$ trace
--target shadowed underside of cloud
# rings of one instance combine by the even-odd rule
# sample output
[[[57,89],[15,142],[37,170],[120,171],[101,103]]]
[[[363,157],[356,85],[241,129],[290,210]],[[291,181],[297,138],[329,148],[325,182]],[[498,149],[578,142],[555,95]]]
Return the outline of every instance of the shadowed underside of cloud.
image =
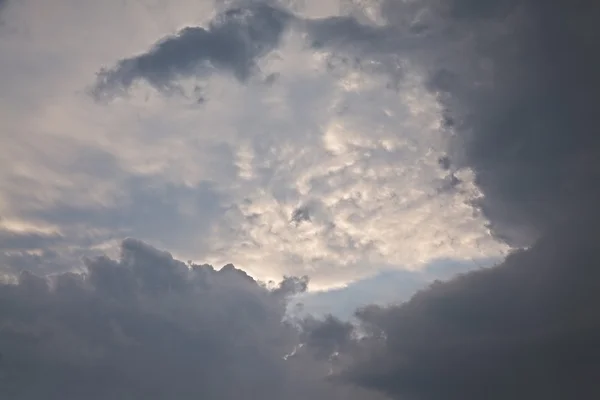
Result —
[[[343,375],[344,379],[383,391],[397,399],[561,399],[575,396],[584,399],[597,398],[600,393],[597,376],[600,365],[600,317],[596,308],[600,291],[600,257],[597,226],[573,225],[584,237],[574,237],[570,231],[559,231],[538,242],[532,249],[514,254],[498,267],[465,274],[446,283],[437,283],[415,295],[409,302],[397,307],[366,307],[357,314],[369,336],[348,346],[348,335],[329,319],[319,326],[319,336],[328,336],[327,349],[344,347],[353,364]],[[314,329],[314,323],[307,326]]]
[[[283,322],[286,298],[298,290],[306,290],[306,280],[289,278],[270,291],[230,264],[217,272],[210,266],[188,265],[173,259],[169,253],[159,251],[139,241],[128,239],[122,243],[122,253],[119,261],[103,257],[86,260],[88,274],[59,274],[49,281],[27,273],[22,275],[17,285],[0,285],[0,396],[12,399],[127,399],[132,398],[165,399],[179,398],[234,399],[245,397],[269,399],[334,398],[347,395],[321,379],[324,365],[307,359],[297,362],[287,362],[282,358],[296,344],[296,332]]]

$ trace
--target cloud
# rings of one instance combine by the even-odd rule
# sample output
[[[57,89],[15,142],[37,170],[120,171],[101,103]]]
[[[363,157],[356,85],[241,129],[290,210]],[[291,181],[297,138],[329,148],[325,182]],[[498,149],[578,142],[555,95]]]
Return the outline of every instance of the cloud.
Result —
[[[598,300],[598,265],[600,258],[597,225],[574,224],[570,226],[582,235],[574,236],[572,231],[561,230],[547,236],[529,250],[515,253],[497,267],[463,274],[445,283],[439,282],[420,292],[403,305],[387,307],[371,306],[357,312],[366,336],[349,345],[347,333],[337,336],[347,350],[345,356],[355,357],[342,377],[358,384],[383,391],[393,398],[435,399],[474,399],[484,397],[492,399],[525,399],[538,398],[557,399],[577,393],[583,398],[595,398],[599,393],[594,374],[600,363],[599,352],[600,320],[594,307]],[[327,319],[317,333],[337,324]],[[313,332],[315,324],[308,324],[309,332]]]
[[[257,59],[276,48],[291,16],[285,11],[262,4],[257,4],[249,7],[229,9],[215,18],[206,29],[201,27],[188,27],[183,29],[175,36],[165,38],[154,46],[149,52],[119,61],[115,67],[101,71],[92,92],[97,98],[116,90],[127,90],[138,80],[143,79],[161,91],[171,91],[175,88],[177,79],[190,75],[196,75],[210,69],[225,70],[231,73],[240,81],[245,81],[257,70]]]
[[[33,232],[16,232],[0,229],[0,251],[23,250],[32,250],[44,248],[50,246],[58,242],[63,238],[58,234],[48,234]]]
[[[305,359],[297,371],[299,360],[284,360],[283,356],[293,347],[297,336],[292,327],[283,323],[286,297],[301,287],[285,284],[287,289],[269,291],[232,265],[217,271],[209,266],[187,265],[140,241],[127,239],[122,244],[119,260],[101,257],[86,260],[87,274],[58,274],[48,281],[25,272],[16,285],[0,285],[0,297],[3,308],[0,318],[0,395],[16,400],[37,398],[58,399],[99,399],[141,397],[152,399],[182,398],[232,399],[247,395],[268,399],[345,398],[346,393],[323,381],[319,371],[326,371],[322,363]]]
[[[347,350],[338,356],[342,379],[383,392],[397,399],[529,399],[536,398],[559,399],[575,395],[584,398],[596,398],[600,393],[594,377],[600,365],[599,343],[600,323],[595,305],[598,301],[598,223],[598,166],[597,113],[593,112],[595,94],[600,87],[596,72],[600,60],[591,49],[600,32],[595,25],[600,9],[594,1],[580,3],[523,1],[477,2],[459,0],[448,2],[427,1],[410,3],[384,1],[381,14],[387,29],[403,30],[417,18],[420,29],[414,32],[437,50],[414,56],[427,64],[428,87],[438,95],[445,112],[444,123],[453,134],[445,169],[471,168],[483,195],[476,200],[497,236],[516,246],[528,247],[511,255],[497,267],[466,273],[445,283],[437,282],[400,306],[368,306],[356,312],[360,322],[350,346],[346,334],[337,336]],[[313,323],[306,325],[309,333],[320,325]],[[324,320],[324,329],[336,325]]]
[[[4,143],[0,151],[0,212],[10,218],[55,225],[66,239],[60,248],[53,248],[71,267],[82,268],[79,258],[86,253],[112,252],[121,239],[130,235],[171,251],[179,258],[222,265],[232,262],[257,278],[278,280],[285,275],[311,275],[314,288],[334,287],[377,273],[381,265],[402,269],[418,269],[435,259],[469,260],[496,257],[507,249],[491,237],[484,217],[469,204],[480,195],[469,170],[442,169],[437,160],[445,155],[450,132],[443,125],[443,107],[436,95],[426,87],[427,77],[420,66],[394,54],[387,55],[368,44],[369,37],[385,37],[386,47],[397,48],[388,28],[380,29],[365,17],[358,23],[341,16],[337,2],[312,2],[311,11],[299,6],[272,49],[251,60],[257,75],[241,84],[230,67],[188,73],[181,70],[176,57],[154,65],[177,74],[156,75],[181,88],[184,95],[167,95],[142,76],[127,90],[129,96],[104,103],[95,101],[83,90],[91,84],[101,65],[116,67],[119,60],[154,57],[161,43],[178,43],[182,27],[205,30],[207,37],[229,33],[236,37],[264,27],[256,22],[278,11],[259,11],[265,6],[240,4],[236,10],[250,10],[250,17],[227,13],[227,6],[180,0],[159,5],[113,0],[79,7],[74,0],[58,0],[51,7],[24,0],[11,9],[10,34],[0,38],[0,50],[14,55],[0,60],[4,73],[0,78]],[[289,223],[295,210],[308,206],[311,223]],[[345,40],[343,35],[356,28],[360,31]],[[208,100],[198,106],[198,95]],[[452,173],[461,181],[452,185]],[[53,18],[37,18],[44,13]]]
[[[600,8],[594,1],[547,3],[527,0],[519,1],[478,2],[455,0],[445,4],[435,1],[419,2],[420,14],[427,27],[426,41],[445,45],[429,55],[430,86],[437,91],[452,122],[452,129],[455,134],[452,159],[456,166],[468,166],[474,170],[477,184],[484,194],[480,201],[481,208],[498,236],[517,246],[532,244],[536,238],[555,225],[592,211],[600,196],[598,189],[598,137],[595,133],[599,120],[593,106],[596,93],[600,85],[596,71],[600,65],[600,57],[592,49],[600,38],[595,22],[600,14]],[[383,5],[388,24],[395,26],[402,25],[406,6],[399,2],[387,1]]]

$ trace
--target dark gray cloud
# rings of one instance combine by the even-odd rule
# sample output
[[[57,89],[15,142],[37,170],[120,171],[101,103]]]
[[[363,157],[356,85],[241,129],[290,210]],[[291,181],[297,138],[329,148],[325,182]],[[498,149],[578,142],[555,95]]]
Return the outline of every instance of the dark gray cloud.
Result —
[[[383,391],[393,398],[430,400],[447,399],[561,399],[575,396],[584,399],[597,398],[600,392],[596,377],[600,366],[600,317],[595,306],[600,300],[600,270],[599,231],[596,225],[575,224],[547,236],[529,250],[513,254],[497,267],[464,274],[446,283],[436,283],[401,306],[389,307],[369,306],[356,313],[368,337],[348,342],[349,333],[340,329],[341,323],[327,319],[322,325],[308,324],[309,333],[323,339],[312,344],[319,350],[336,348],[341,343],[354,362],[341,376],[357,384]]]
[[[92,93],[97,97],[128,89],[138,80],[143,79],[161,91],[171,91],[177,88],[177,78],[205,73],[210,70],[223,70],[231,73],[241,81],[247,80],[256,70],[256,60],[274,49],[278,44],[287,24],[292,17],[286,12],[277,8],[261,4],[255,4],[250,6],[230,9],[217,16],[206,29],[201,27],[188,27],[181,30],[177,35],[163,39],[146,53],[119,61],[115,67],[102,70],[99,74]]]
[[[300,207],[293,211],[291,218],[291,222],[295,223],[297,225],[301,224],[303,222],[310,222],[311,220],[309,207]]]
[[[245,397],[268,399],[335,398],[345,394],[321,379],[325,366],[307,358],[286,361],[283,357],[297,343],[297,333],[291,326],[283,323],[286,298],[296,290],[303,290],[307,286],[283,284],[285,290],[270,291],[241,271],[230,265],[218,271],[209,266],[187,265],[140,241],[128,239],[122,243],[121,257],[117,260],[101,257],[86,260],[88,274],[62,274],[46,280],[25,272],[17,285],[0,285],[0,397],[18,400],[33,399],[122,399],[137,398],[160,399],[235,399]]]
[[[352,342],[353,326],[351,323],[342,321],[330,315],[321,320],[310,317],[303,320],[301,325],[303,329],[303,342],[308,348],[316,351],[317,358],[328,358],[337,353],[347,351],[347,347]]]
[[[470,167],[475,171],[478,185],[486,195],[480,205],[498,236],[515,245],[528,245],[553,226],[594,211],[600,198],[599,179],[600,141],[597,132],[600,121],[594,105],[600,82],[597,72],[600,67],[600,57],[595,49],[600,40],[600,31],[597,27],[600,10],[599,3],[592,1],[569,2],[565,1],[547,2],[532,0],[471,1],[455,0],[448,2],[429,1],[419,2],[430,19],[426,39],[446,46],[428,57],[431,89],[440,92],[455,134],[453,161],[458,167]],[[387,1],[385,14],[392,24],[400,23],[402,7],[398,2]]]

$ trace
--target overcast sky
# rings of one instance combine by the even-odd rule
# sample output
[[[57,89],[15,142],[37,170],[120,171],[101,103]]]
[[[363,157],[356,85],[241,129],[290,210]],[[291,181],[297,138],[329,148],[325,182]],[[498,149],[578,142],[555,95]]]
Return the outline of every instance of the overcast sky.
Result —
[[[598,55],[600,7],[593,1],[477,0],[0,0],[0,397],[17,400],[140,399],[373,399],[434,400],[599,398],[600,322],[597,311],[599,287],[600,115],[597,110],[600,62]]]

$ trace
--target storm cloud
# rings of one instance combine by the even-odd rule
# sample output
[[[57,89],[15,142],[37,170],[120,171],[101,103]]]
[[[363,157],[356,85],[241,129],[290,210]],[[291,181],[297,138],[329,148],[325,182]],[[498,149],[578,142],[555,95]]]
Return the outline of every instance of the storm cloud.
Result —
[[[595,106],[600,83],[597,72],[600,67],[600,58],[595,50],[600,40],[600,31],[597,27],[600,10],[598,3],[593,1],[566,2],[516,1],[474,2],[464,1],[449,1],[445,11],[446,29],[460,30],[462,39],[457,46],[456,56],[447,58],[432,75],[431,84],[442,96],[454,124],[456,163],[475,170],[477,183],[485,195],[481,202],[482,209],[491,222],[492,228],[500,237],[518,246],[531,244],[546,232],[571,219],[597,213],[596,206],[600,197],[599,174],[600,146],[598,128],[600,122]],[[387,3],[390,10],[395,9],[391,1]]]
[[[600,319],[597,308],[600,277],[598,190],[600,143],[595,99],[600,88],[598,55],[600,6],[594,1],[556,2],[520,1],[476,2],[459,0],[447,2],[426,1],[416,3],[384,2],[383,13],[389,25],[404,26],[411,7],[420,8],[420,33],[430,42],[447,43],[429,57],[429,88],[438,93],[445,107],[445,122],[452,136],[452,147],[444,166],[449,169],[472,168],[483,196],[477,201],[495,234],[512,245],[529,247],[515,252],[497,267],[466,273],[445,283],[439,282],[420,292],[404,305],[387,307],[369,306],[358,311],[360,337],[349,350],[345,334],[339,337],[348,349],[345,354],[350,365],[341,375],[343,379],[382,391],[397,399],[435,400],[440,399],[527,399],[598,398],[600,390],[596,377],[600,367]],[[327,319],[318,332],[336,325]]]
[[[309,359],[283,360],[297,342],[297,333],[291,325],[282,322],[287,297],[307,288],[305,280],[289,278],[270,291],[231,264],[218,271],[207,265],[186,264],[172,258],[170,254],[133,239],[122,242],[121,256],[118,260],[102,257],[86,260],[88,272],[84,274],[61,274],[47,280],[25,272],[16,285],[0,285],[0,395],[12,399],[120,399],[133,398],[164,399],[179,398],[234,399],[247,396],[268,399],[334,398],[348,395],[324,381],[326,365]]]
[[[370,306],[357,311],[361,329],[366,335],[350,344],[348,338],[351,334],[339,329],[340,324],[327,319],[320,325],[308,324],[307,329],[318,337],[328,338],[327,349],[343,348],[352,365],[341,374],[342,378],[357,384],[383,391],[393,398],[430,400],[445,399],[561,399],[574,396],[584,399],[596,399],[600,392],[596,377],[600,366],[600,317],[595,306],[600,299],[600,257],[597,226],[576,225],[583,236],[575,238],[571,231],[558,231],[546,237],[529,250],[515,253],[499,266],[461,275],[445,283],[439,282],[420,292],[403,305],[391,307]],[[318,350],[323,349],[322,342],[306,341]]]

